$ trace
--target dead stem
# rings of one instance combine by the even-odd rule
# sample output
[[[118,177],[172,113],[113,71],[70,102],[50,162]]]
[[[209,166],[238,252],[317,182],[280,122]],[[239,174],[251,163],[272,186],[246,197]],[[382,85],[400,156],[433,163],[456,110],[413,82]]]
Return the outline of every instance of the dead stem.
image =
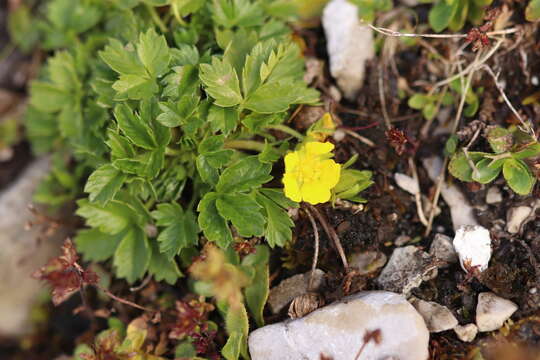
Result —
[[[366,145],[370,147],[374,147],[376,146],[374,142],[371,140],[363,136],[358,134],[355,132],[345,128],[342,128],[340,129],[348,135],[357,139]]]
[[[114,300],[132,307],[145,311],[154,313],[157,311],[142,306],[128,300],[119,297],[110,292],[109,290],[102,287],[98,285],[95,285],[96,287],[108,296]]]
[[[304,208],[305,211],[309,219],[313,229],[314,233],[314,253],[312,262],[312,266],[309,280],[308,285],[308,292],[313,291],[313,283],[318,260],[319,250],[319,234],[317,226],[313,217],[310,212],[308,208]]]
[[[333,227],[329,225],[325,218],[318,210],[315,206],[306,203],[307,207],[313,212],[322,226],[328,237],[333,241],[337,251],[340,257],[346,272],[350,271],[347,259],[344,251],[338,236]]]
[[[381,27],[377,27],[368,23],[364,23],[369,27],[375,31],[387,36],[400,37],[428,38],[465,38],[469,35],[465,34],[425,34],[407,33],[403,33],[386,28]],[[519,31],[517,27],[507,29],[488,32],[485,34],[489,37],[501,35],[505,35],[515,33]]]
[[[142,281],[140,285],[134,287],[130,287],[130,291],[132,292],[136,292],[140,290],[146,286],[150,281],[152,277],[151,273],[150,275],[149,273],[143,281]]]
[[[417,208],[417,212],[420,220],[424,226],[428,226],[428,222],[425,216],[422,205],[421,198],[420,188],[418,175],[416,166],[412,157],[410,157],[409,160],[409,166],[411,169],[413,176],[414,179],[419,190],[415,192],[415,199]]]
[[[487,72],[493,79],[496,86],[504,100],[512,112],[520,122],[524,128],[523,130],[529,134],[535,141],[538,141],[534,130],[531,124],[526,122],[520,115],[508,98],[504,91],[501,84],[498,81],[498,77],[488,65],[482,63],[482,68],[487,71]]]

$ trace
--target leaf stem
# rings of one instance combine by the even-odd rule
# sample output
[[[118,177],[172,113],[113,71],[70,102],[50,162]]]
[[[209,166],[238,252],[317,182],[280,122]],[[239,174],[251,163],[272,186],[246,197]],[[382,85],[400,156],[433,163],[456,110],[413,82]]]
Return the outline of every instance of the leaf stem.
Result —
[[[304,140],[304,136],[302,134],[286,125],[281,124],[278,124],[274,125],[270,125],[266,126],[266,128],[280,131],[288,134],[300,140]]]
[[[148,4],[145,4],[145,6],[152,19],[154,23],[158,26],[162,33],[164,33],[168,32],[168,29],[159,16],[154,7]]]
[[[249,150],[261,152],[264,150],[265,144],[257,141],[251,140],[229,140],[225,142],[224,147],[230,149]]]

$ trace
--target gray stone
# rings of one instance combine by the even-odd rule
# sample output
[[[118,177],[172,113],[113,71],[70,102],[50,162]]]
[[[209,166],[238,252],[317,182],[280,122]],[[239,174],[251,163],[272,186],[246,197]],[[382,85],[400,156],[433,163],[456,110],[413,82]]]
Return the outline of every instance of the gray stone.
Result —
[[[358,8],[347,0],[332,0],[324,9],[322,18],[322,22],[327,41],[327,47],[330,63],[330,72],[347,99],[354,100],[364,81],[365,66],[365,62],[374,57],[374,52],[373,31],[367,26],[361,23],[358,16]]]
[[[439,261],[444,262],[439,267],[443,268],[458,261],[458,257],[453,246],[451,238],[445,235],[441,234],[436,234],[434,238],[430,247],[429,253]]]
[[[490,292],[485,292],[478,295],[478,302],[476,310],[476,324],[480,332],[494,331],[500,328],[504,323],[518,308],[516,304],[509,300],[500,297]]]
[[[269,294],[268,301],[271,311],[275,314],[279,313],[284,308],[295,298],[308,292],[308,287],[311,271],[306,273],[293,276],[282,281],[276,286],[271,289]],[[323,283],[325,273],[322,270],[316,269],[314,274],[313,285],[313,289],[310,291],[317,291]]]
[[[418,182],[414,180],[414,178],[404,174],[400,173],[395,173],[394,176],[394,181],[395,179],[397,185],[402,189],[413,195],[414,195],[420,192],[420,190]]]
[[[418,287],[423,281],[431,279],[437,276],[437,268],[431,256],[423,251],[411,245],[406,247],[396,248],[393,252],[388,262],[377,279],[377,282],[382,289],[390,291],[407,294],[414,288]]]
[[[368,252],[355,253],[350,257],[349,265],[356,268],[359,275],[365,275],[373,272],[384,266],[387,260],[385,253],[374,251],[366,251]]]
[[[503,198],[500,190],[497,186],[493,186],[488,189],[486,196],[486,203],[489,204],[495,204],[501,202]]]
[[[454,329],[455,332],[457,336],[461,341],[466,342],[472,342],[475,338],[478,332],[478,328],[476,325],[471,323],[466,325],[460,326],[462,325],[457,325]]]
[[[452,329],[458,325],[458,321],[448,308],[434,302],[430,302],[415,298],[410,299],[411,303],[424,319],[424,320],[429,331],[435,333]]]
[[[30,317],[30,311],[40,292],[44,289],[37,280],[31,278],[31,274],[41,266],[51,257],[57,254],[63,233],[60,229],[53,236],[43,238],[39,241],[41,230],[39,226],[35,226],[29,229],[25,229],[27,223],[34,219],[28,207],[32,202],[32,194],[39,183],[49,170],[49,159],[41,158],[30,164],[14,183],[0,193],[0,250],[0,320],[0,336],[13,337],[27,334],[32,331],[32,325]]]
[[[356,294],[319,309],[302,318],[265,326],[251,333],[249,337],[249,348],[252,360],[320,360],[321,354],[336,360],[353,360],[358,350],[362,345],[362,339],[367,331],[380,330],[381,341],[378,345],[371,342],[366,345],[362,353],[361,359],[379,360],[381,359],[424,360],[428,358],[428,349],[429,333],[422,318],[403,296],[393,293],[381,291],[369,291]]]

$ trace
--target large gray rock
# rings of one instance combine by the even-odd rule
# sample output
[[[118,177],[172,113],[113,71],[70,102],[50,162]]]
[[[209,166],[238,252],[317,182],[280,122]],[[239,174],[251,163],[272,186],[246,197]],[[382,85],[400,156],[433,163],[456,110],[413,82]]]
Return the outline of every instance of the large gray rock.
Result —
[[[0,314],[0,336],[19,336],[31,332],[30,310],[36,299],[39,292],[43,290],[39,282],[31,278],[31,274],[59,251],[59,239],[51,238],[45,238],[39,241],[40,229],[38,225],[28,230],[24,226],[33,218],[27,206],[32,203],[32,195],[37,185],[47,172],[49,167],[49,159],[42,158],[32,162],[14,183],[0,193]]]
[[[343,92],[346,98],[353,100],[362,86],[364,78],[365,66],[365,62],[374,57],[374,46],[372,30],[367,26],[362,24],[359,19],[358,12],[358,8],[347,0],[333,0],[325,7],[322,18],[322,22],[327,41],[327,50],[329,55],[331,75],[335,78],[339,87]]]
[[[384,290],[407,294],[413,289],[419,286],[423,281],[431,279],[437,276],[437,267],[431,256],[413,245],[401,247],[394,250],[388,262],[377,279],[377,282],[380,286]]]
[[[422,318],[403,296],[394,293],[382,291],[369,291],[359,293],[317,310],[302,318],[266,326],[251,333],[249,337],[249,348],[252,360],[319,360],[322,354],[335,360],[353,360],[357,352],[363,344],[362,340],[367,331],[380,330],[381,340],[380,344],[368,343],[362,352],[361,360],[377,360],[391,358],[403,360],[425,360],[428,356],[429,333]]]

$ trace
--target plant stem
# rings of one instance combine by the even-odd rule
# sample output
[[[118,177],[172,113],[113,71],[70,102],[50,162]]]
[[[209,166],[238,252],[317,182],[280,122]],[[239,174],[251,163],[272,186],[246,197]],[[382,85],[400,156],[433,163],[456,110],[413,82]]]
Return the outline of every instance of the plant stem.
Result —
[[[311,272],[308,284],[308,292],[313,290],[313,284],[315,273],[315,272],[317,265],[319,250],[319,233],[314,219],[308,208],[304,209],[308,216],[314,232],[315,243],[314,246],[315,247],[314,252],[312,264]]]
[[[112,299],[124,304],[125,304],[138,309],[149,312],[155,312],[157,311],[142,306],[128,300],[119,297],[111,293],[109,290],[102,287],[98,285],[95,285],[96,287]]]
[[[145,5],[145,6],[153,21],[159,28],[161,32],[165,33],[168,32],[168,29],[161,19],[153,6],[146,4]]]
[[[249,150],[261,152],[264,150],[265,144],[257,141],[251,140],[229,140],[225,142],[224,147],[230,149]]]
[[[305,138],[302,134],[295,130],[285,125],[281,124],[277,124],[275,125],[268,125],[266,128],[280,131],[288,134],[302,141]]]

